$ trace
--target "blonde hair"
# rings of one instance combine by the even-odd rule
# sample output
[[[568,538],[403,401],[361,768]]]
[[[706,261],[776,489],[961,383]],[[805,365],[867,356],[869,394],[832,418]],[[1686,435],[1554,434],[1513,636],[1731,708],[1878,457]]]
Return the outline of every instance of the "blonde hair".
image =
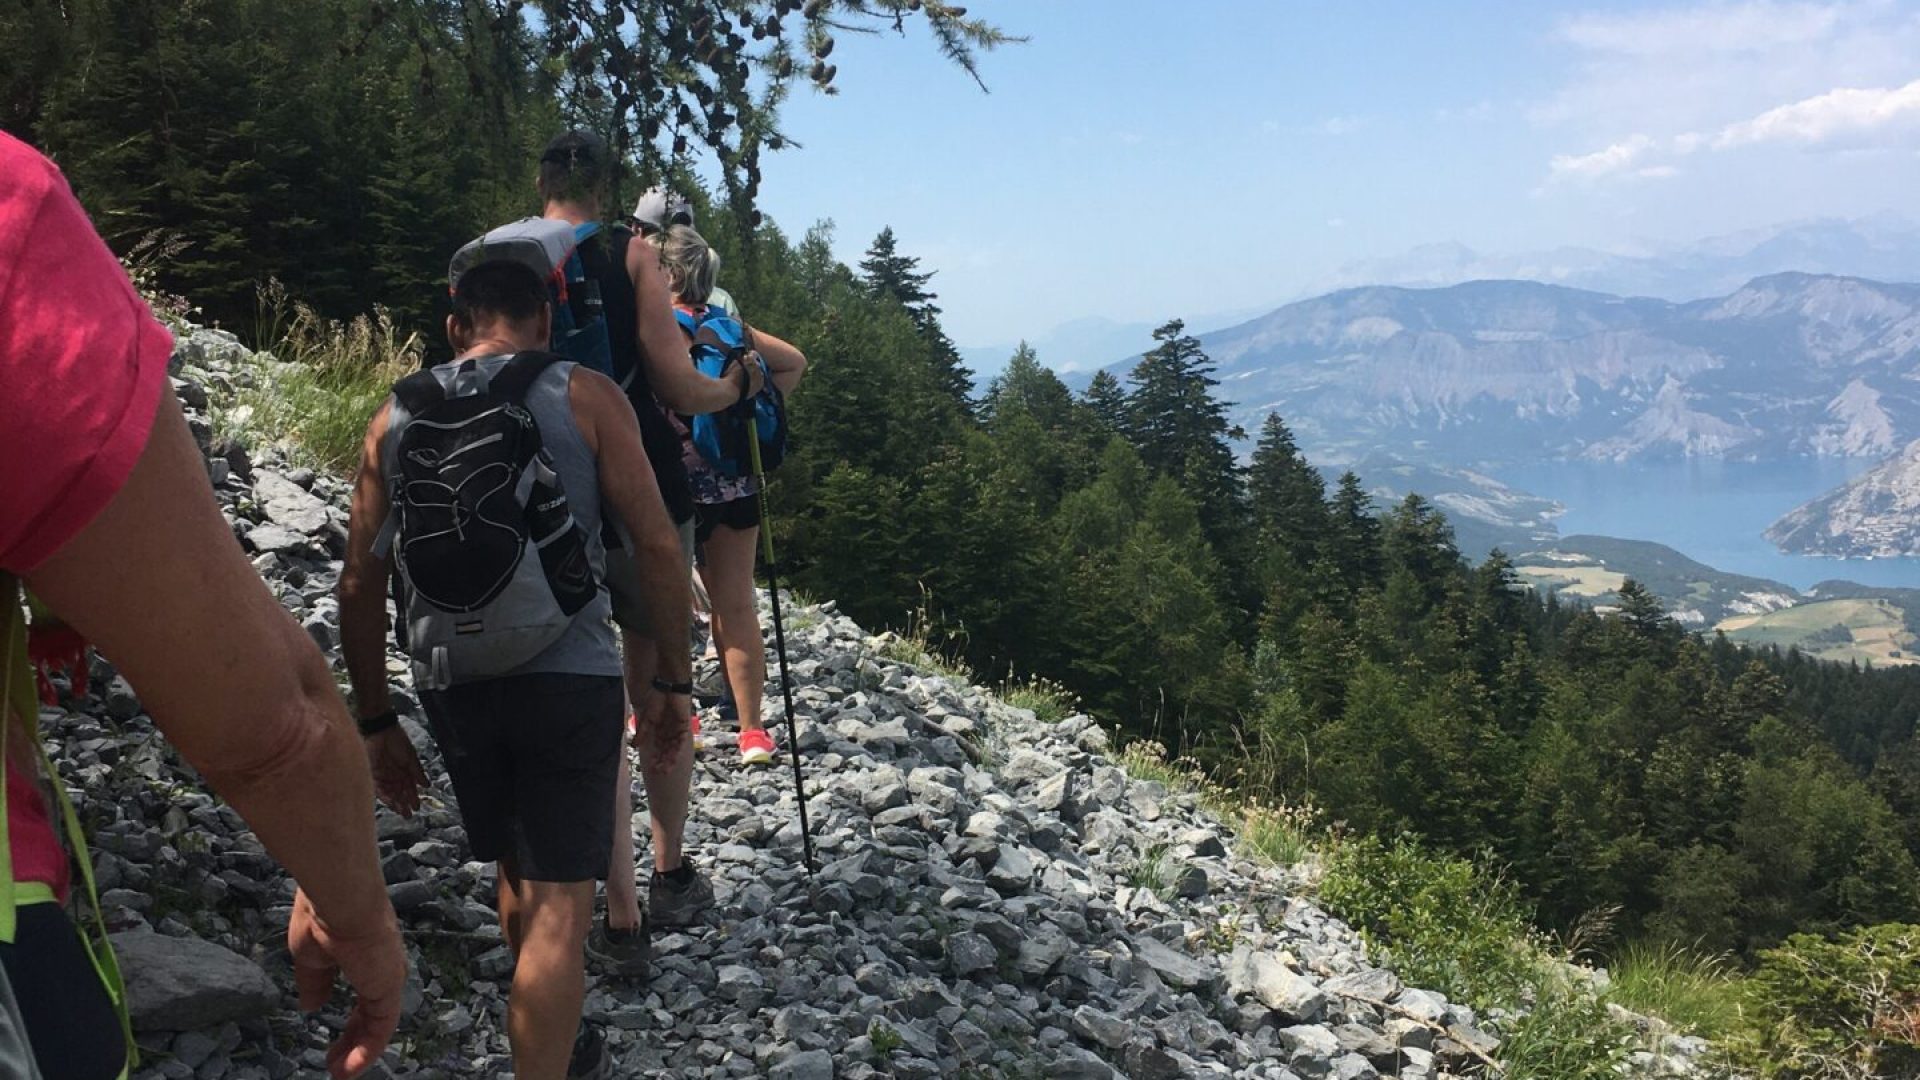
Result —
[[[705,304],[715,288],[719,267],[719,257],[696,230],[688,225],[675,224],[647,238],[658,251],[671,290],[679,301],[694,305]]]

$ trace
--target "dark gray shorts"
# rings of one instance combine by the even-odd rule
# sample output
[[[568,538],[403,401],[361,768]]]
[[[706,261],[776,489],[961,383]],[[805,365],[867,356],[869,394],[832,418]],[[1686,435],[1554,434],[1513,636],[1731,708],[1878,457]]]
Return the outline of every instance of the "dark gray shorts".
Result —
[[[621,677],[534,673],[465,684],[442,691],[422,691],[421,699],[450,778],[474,859],[507,862],[525,879],[552,882],[593,881],[607,876],[613,833],[612,813],[625,704]]]

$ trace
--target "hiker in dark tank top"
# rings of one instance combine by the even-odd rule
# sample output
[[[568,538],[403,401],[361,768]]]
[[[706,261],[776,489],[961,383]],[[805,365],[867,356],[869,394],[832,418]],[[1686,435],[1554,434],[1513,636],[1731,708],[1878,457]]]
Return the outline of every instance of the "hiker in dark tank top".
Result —
[[[655,252],[625,228],[603,229],[582,247],[582,263],[599,286],[612,347],[613,376],[623,384],[639,421],[655,482],[681,534],[684,576],[691,573],[694,506],[680,454],[680,441],[664,410],[690,415],[721,411],[760,391],[762,377],[758,365],[739,365],[717,380],[703,375],[692,365]],[[669,719],[649,705],[661,672],[686,670],[689,647],[686,627],[690,609],[666,629],[653,623],[637,596],[631,562],[615,549],[608,554],[607,577],[615,621],[622,633],[627,690],[635,718],[632,734],[646,788],[654,859],[647,904],[654,923],[684,925],[713,902],[712,884],[685,857],[682,849],[693,764],[690,705]],[[614,161],[605,140],[587,131],[571,131],[556,138],[541,156],[538,184],[545,217],[577,224],[602,220]],[[595,931],[594,949],[624,974],[644,972],[647,950],[643,918],[632,890],[610,890],[621,902],[609,904],[607,921]],[[621,775],[608,814],[630,819],[630,767],[623,749],[620,758]],[[676,678],[669,688],[684,689]]]

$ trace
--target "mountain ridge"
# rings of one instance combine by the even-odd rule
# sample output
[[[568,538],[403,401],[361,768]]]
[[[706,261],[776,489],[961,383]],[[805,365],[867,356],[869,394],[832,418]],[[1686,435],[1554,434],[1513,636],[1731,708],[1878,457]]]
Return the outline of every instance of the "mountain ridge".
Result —
[[[1791,455],[1878,456],[1920,436],[1920,286],[1848,276],[1784,272],[1756,277],[1727,295],[1682,303],[1647,297],[1625,297],[1530,281],[1476,281],[1432,289],[1365,285],[1290,304],[1235,326],[1199,335],[1237,422],[1254,431],[1266,412],[1278,410],[1316,461],[1343,462],[1382,452],[1470,466],[1549,458],[1615,460],[1665,456],[1731,456],[1758,460]],[[1108,367],[1124,376],[1132,361]]]

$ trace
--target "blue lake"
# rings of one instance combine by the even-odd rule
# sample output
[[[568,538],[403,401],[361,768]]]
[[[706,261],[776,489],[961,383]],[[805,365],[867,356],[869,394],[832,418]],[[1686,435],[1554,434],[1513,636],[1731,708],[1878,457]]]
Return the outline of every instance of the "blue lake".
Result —
[[[1822,580],[1840,579],[1881,587],[1920,587],[1920,558],[1876,559],[1835,559],[1782,554],[1761,534],[1782,515],[1874,466],[1871,460],[1807,459],[1765,463],[1699,459],[1653,464],[1561,462],[1487,470],[1510,486],[1566,504],[1566,513],[1556,521],[1562,535],[1591,534],[1660,542],[1718,570],[1767,578],[1805,589]]]

